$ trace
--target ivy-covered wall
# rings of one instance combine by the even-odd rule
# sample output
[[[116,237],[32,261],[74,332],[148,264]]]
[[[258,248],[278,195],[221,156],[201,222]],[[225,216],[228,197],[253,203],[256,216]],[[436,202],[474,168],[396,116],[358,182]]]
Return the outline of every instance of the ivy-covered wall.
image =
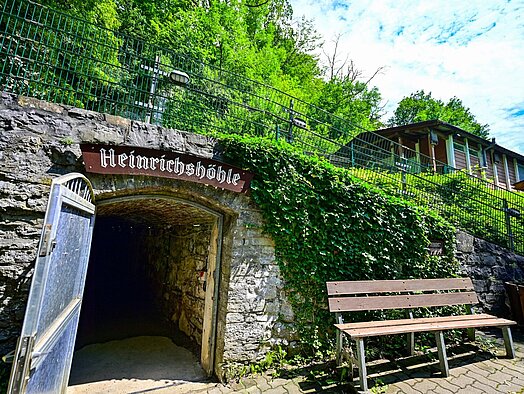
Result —
[[[326,338],[322,335],[331,331],[333,316],[328,315],[325,281],[380,279],[432,278],[456,276],[460,270],[454,256],[455,230],[449,223],[430,211],[416,207],[398,198],[389,196],[350,175],[346,170],[334,167],[322,159],[302,155],[287,144],[253,138],[222,136],[223,155],[227,160],[256,174],[252,187],[252,197],[263,212],[265,223],[264,231],[275,240],[276,254],[287,292],[295,313],[297,326],[303,340],[316,349]],[[442,256],[430,256],[428,248],[431,240],[442,240],[444,247]]]

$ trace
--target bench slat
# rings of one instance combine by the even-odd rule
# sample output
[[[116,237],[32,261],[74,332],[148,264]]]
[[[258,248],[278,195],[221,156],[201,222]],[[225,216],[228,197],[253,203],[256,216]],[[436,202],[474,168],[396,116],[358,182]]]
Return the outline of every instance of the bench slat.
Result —
[[[438,323],[443,323],[457,321],[492,319],[495,317],[488,314],[482,313],[480,314],[457,315],[439,316],[432,317],[412,318],[368,321],[344,323],[336,324],[337,328],[345,330],[358,329],[370,327],[385,327],[405,325],[410,325],[414,323],[427,323],[431,322]]]
[[[462,290],[471,291],[475,289],[470,278],[444,278],[442,279],[419,279],[397,280],[378,280],[356,281],[349,281],[327,282],[327,290],[329,296],[373,293],[396,292],[423,291],[452,290]]]
[[[454,329],[460,329],[498,326],[496,327],[508,326],[516,324],[515,322],[510,320],[494,317],[490,318],[484,318],[477,320],[473,319],[445,321],[426,322],[418,322],[416,318],[409,324],[404,324],[392,326],[375,326],[342,330],[352,338],[361,338],[371,336],[379,336],[397,334],[403,334],[413,332],[417,332],[440,331]],[[344,325],[335,325],[338,327]]]
[[[475,292],[456,292],[452,293],[417,294],[407,295],[396,295],[380,296],[360,297],[328,298],[330,312],[341,312],[371,310],[400,309],[426,307],[446,306],[464,304],[476,304],[478,300]]]

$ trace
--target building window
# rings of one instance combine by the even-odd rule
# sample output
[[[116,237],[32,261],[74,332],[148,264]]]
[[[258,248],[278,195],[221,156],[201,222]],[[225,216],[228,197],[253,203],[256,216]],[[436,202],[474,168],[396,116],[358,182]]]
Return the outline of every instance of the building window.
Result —
[[[480,150],[479,153],[479,158],[481,165],[481,167],[486,167],[488,166],[486,152],[482,150]]]
[[[524,164],[521,163],[517,163],[518,171],[519,178],[518,181],[524,180]]]
[[[481,157],[482,157],[479,150],[469,147],[469,152],[471,157],[477,159],[482,165],[482,161]]]
[[[457,152],[458,151],[465,153],[466,149],[465,150],[465,145],[459,143],[455,141],[454,142],[454,148]]]

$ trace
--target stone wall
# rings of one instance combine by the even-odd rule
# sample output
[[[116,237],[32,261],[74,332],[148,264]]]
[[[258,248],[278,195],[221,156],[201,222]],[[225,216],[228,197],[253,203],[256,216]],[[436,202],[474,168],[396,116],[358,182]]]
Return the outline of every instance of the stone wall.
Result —
[[[233,343],[244,343],[244,347],[230,347],[224,351],[224,358],[233,360],[250,358],[259,359],[261,354],[260,350],[255,345],[255,338],[261,338],[263,342],[263,349],[268,350],[276,344],[289,345],[297,338],[292,326],[293,314],[290,306],[287,302],[283,288],[284,284],[280,278],[278,265],[275,264],[274,249],[272,240],[262,234],[256,224],[261,222],[260,213],[256,210],[244,212],[248,224],[239,230],[233,240],[234,258],[240,263],[232,266],[230,276],[230,289],[228,305],[227,324],[231,329],[225,335],[226,341]]]
[[[456,256],[460,263],[464,273],[471,278],[473,282],[480,301],[480,307],[483,311],[497,315],[509,317],[509,310],[506,304],[506,299],[504,287],[504,282],[524,283],[524,257],[510,252],[506,249],[481,239],[476,238],[460,230],[457,234],[457,245]]]
[[[112,116],[2,93],[0,104],[0,356],[14,349],[16,338],[20,331],[51,182],[54,177],[71,172],[84,172],[79,143],[100,143],[135,146],[178,152],[210,158],[216,154],[217,148],[214,140],[207,137],[128,120]],[[116,175],[112,176],[86,174],[93,185],[97,202],[130,195],[160,195],[197,203],[221,214],[224,218],[218,306],[216,353],[217,369],[223,361],[250,361],[263,358],[270,344],[292,342],[295,335],[290,327],[292,312],[286,301],[275,257],[273,241],[261,231],[263,221],[260,212],[249,196],[199,184],[164,178]],[[162,218],[163,213],[151,210],[146,215]],[[195,260],[195,268],[201,263]]]
[[[200,224],[196,225],[189,224],[182,226],[175,226],[166,234],[149,236],[146,240],[145,253],[149,258],[149,266],[152,282],[156,284],[155,288],[156,296],[164,315],[177,325],[180,330],[201,345],[205,302],[205,273],[207,269],[209,251],[211,240],[211,225]]]

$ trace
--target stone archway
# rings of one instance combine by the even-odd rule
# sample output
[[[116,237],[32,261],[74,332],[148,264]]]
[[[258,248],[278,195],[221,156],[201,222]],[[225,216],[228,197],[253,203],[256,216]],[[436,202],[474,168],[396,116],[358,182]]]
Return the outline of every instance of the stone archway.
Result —
[[[77,349],[90,344],[135,337],[135,345],[140,337],[151,336],[156,343],[159,337],[170,339],[177,345],[193,352],[208,376],[214,373],[218,300],[222,254],[224,214],[196,202],[167,195],[153,194],[133,194],[123,196],[100,199],[97,204],[97,216],[83,304],[83,309],[77,339]],[[187,371],[178,376],[174,367],[171,373],[162,375],[164,380],[188,379]],[[72,377],[80,383],[84,378],[75,374],[74,363]],[[191,379],[198,380],[197,372]]]

